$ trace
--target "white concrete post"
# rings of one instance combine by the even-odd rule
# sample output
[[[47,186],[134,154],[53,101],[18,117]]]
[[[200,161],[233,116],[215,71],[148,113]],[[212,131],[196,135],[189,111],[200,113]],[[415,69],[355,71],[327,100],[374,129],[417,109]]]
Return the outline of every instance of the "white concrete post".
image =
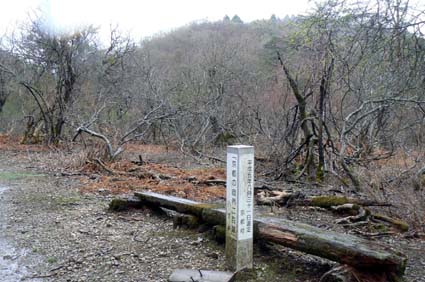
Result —
[[[227,147],[227,169],[226,192],[226,262],[229,269],[233,271],[238,271],[244,268],[252,268],[253,264],[253,217],[254,195],[254,150],[253,146],[239,145]]]

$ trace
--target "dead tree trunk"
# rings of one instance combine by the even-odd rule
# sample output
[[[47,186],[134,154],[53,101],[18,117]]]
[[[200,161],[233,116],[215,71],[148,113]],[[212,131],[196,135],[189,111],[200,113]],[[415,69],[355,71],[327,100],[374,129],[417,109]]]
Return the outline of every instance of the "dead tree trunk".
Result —
[[[307,122],[309,116],[307,110],[307,105],[305,97],[301,93],[297,83],[290,73],[288,69],[284,63],[279,53],[278,54],[278,59],[289,83],[295,98],[296,98],[298,106],[298,110],[299,114],[298,116],[301,128],[303,132],[304,137],[303,144],[305,144],[307,153],[305,157],[303,172],[301,174],[305,171],[310,172],[313,164],[314,164],[313,152],[313,148],[314,144],[313,135],[312,131]]]
[[[319,111],[319,115],[318,144],[319,162],[316,174],[318,180],[322,180],[324,174],[325,166],[325,151],[323,138],[323,134],[325,123],[325,100],[329,94],[329,89],[330,81],[333,69],[334,61],[333,58],[329,66],[325,66],[320,85]]]

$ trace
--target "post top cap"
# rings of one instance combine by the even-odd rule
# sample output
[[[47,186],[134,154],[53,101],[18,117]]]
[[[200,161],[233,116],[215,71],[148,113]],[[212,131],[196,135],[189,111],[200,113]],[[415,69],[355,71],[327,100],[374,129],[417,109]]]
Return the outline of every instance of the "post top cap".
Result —
[[[229,146],[226,147],[230,148],[240,149],[245,148],[253,148],[253,146],[249,145],[233,145]]]

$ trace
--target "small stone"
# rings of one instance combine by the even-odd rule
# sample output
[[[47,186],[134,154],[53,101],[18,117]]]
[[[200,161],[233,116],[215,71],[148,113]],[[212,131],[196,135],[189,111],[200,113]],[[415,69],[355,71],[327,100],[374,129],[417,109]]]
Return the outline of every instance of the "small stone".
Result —
[[[219,258],[219,255],[217,253],[213,252],[214,253],[209,253],[205,255],[210,258],[217,259]]]
[[[193,241],[189,244],[194,245],[198,245],[203,242],[203,238],[199,237],[198,238],[196,241]]]
[[[228,272],[219,271],[199,270],[179,269],[174,271],[171,275],[168,280],[170,282],[191,282],[195,281],[202,282],[228,282],[232,280],[234,276],[234,273]]]

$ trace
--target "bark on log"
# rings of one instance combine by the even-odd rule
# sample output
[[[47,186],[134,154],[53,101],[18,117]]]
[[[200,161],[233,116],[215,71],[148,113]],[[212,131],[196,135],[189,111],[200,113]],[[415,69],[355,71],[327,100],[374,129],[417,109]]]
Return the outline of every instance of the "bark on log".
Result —
[[[264,218],[256,220],[258,233],[258,237],[301,251],[354,267],[360,269],[372,269],[393,272],[399,275],[403,274],[406,266],[407,258],[400,253],[393,251],[390,247],[350,235],[328,231],[304,224],[282,219]]]
[[[346,204],[355,204],[363,206],[393,206],[389,203],[371,200],[351,198],[340,196],[334,196],[330,195],[307,197],[303,194],[299,193],[295,193],[283,191],[269,191],[270,196],[266,197],[264,192],[257,193],[257,204],[267,205],[276,204],[284,205],[288,205],[288,201],[290,201],[290,205],[307,206],[315,206],[324,208],[329,209],[335,206],[338,206]]]
[[[321,207],[324,208],[331,208],[332,206],[336,206],[350,203],[351,204],[355,204],[363,206],[392,206],[390,203],[382,202],[371,200],[351,198],[346,197],[334,196],[317,196],[315,197],[307,198],[301,201],[304,205],[315,206]]]
[[[333,232],[325,230],[305,224],[289,220],[266,217],[260,217],[254,220],[255,239],[260,240],[267,240],[290,248],[321,257],[360,269],[373,269],[379,271],[384,271],[393,273],[398,276],[403,275],[407,262],[407,258],[402,254],[391,249],[390,247],[383,245],[350,235]],[[183,213],[189,213],[197,216],[203,221],[211,225],[224,225],[226,218],[225,209],[220,209],[213,205],[200,203],[185,199],[149,192],[136,192],[135,195],[141,200],[143,204],[156,207],[160,206],[176,210]]]
[[[126,211],[130,209],[137,209],[142,208],[143,204],[141,202],[137,200],[137,198],[132,197],[127,199],[118,198],[112,199],[112,200],[109,205],[109,211],[118,212],[122,211]]]
[[[213,209],[217,207],[217,205],[205,204],[190,200],[172,196],[169,196],[152,192],[135,192],[134,195],[139,198],[142,202],[144,204],[151,207],[156,208],[164,207],[170,209],[176,210],[177,212],[184,213],[192,214],[201,218],[202,218],[202,213],[204,209]]]
[[[409,231],[409,225],[405,222],[401,220],[392,218],[389,217],[381,214],[373,214],[372,216],[374,220],[383,221],[389,223],[395,227],[399,230],[403,232],[405,232]]]

